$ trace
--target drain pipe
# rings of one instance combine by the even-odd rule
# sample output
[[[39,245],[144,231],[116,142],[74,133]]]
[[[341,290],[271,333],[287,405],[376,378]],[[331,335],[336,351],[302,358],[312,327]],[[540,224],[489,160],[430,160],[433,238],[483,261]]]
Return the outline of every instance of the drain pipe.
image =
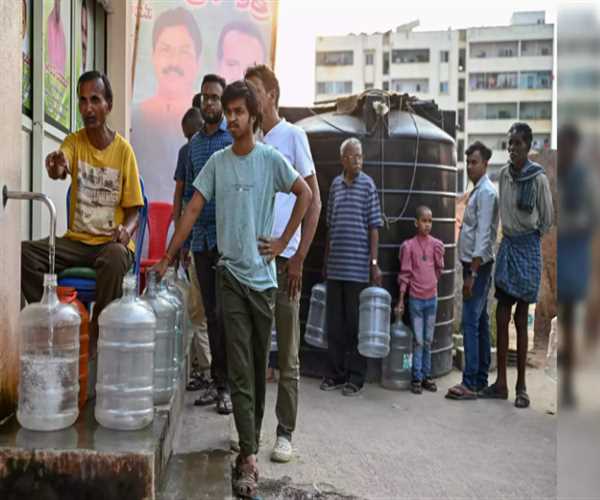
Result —
[[[56,225],[56,211],[55,206],[51,199],[46,195],[42,193],[15,191],[9,191],[5,185],[2,190],[2,207],[5,207],[9,199],[33,201],[39,201],[45,204],[49,211],[50,217],[49,240],[49,274],[55,274],[55,247]]]

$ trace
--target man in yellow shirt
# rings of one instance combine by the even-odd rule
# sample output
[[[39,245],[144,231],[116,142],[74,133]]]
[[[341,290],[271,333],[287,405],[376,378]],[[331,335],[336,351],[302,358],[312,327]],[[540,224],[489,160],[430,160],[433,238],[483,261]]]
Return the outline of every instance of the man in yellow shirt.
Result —
[[[132,236],[137,227],[139,208],[143,206],[143,198],[135,155],[129,143],[119,134],[108,127],[106,119],[112,108],[112,91],[108,77],[96,71],[88,71],[79,77],[78,88],[79,109],[85,128],[67,136],[59,150],[51,153],[46,158],[46,167],[49,177],[56,180],[71,177],[69,225],[67,233],[61,238],[56,238],[55,266],[57,274],[69,267],[93,267],[96,271],[96,300],[91,327],[91,354],[95,353],[98,330],[97,325],[98,316],[106,305],[122,294],[122,279],[133,263],[135,247]],[[48,239],[22,242],[22,253],[21,286],[24,297],[29,302],[40,301],[43,289],[43,275],[49,272]]]

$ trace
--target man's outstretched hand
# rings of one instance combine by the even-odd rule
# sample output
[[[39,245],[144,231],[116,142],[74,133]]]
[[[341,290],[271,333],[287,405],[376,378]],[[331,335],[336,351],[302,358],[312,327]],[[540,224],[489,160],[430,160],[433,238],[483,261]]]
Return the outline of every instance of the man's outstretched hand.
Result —
[[[160,261],[151,268],[151,272],[152,271],[157,273],[159,278],[162,279],[162,278],[165,274],[169,265],[169,260],[165,257],[163,257]]]
[[[68,161],[65,155],[62,151],[55,151],[47,155],[46,160],[46,167],[49,177],[53,179],[64,179],[69,171],[69,166]]]

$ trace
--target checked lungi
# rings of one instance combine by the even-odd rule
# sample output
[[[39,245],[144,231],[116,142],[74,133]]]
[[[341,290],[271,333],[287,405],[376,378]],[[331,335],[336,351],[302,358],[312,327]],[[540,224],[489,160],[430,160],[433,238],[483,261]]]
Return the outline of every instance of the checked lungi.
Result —
[[[497,255],[495,273],[495,285],[506,293],[527,303],[537,303],[541,279],[542,262],[541,253],[541,237],[538,230],[530,233],[514,236],[504,235]]]

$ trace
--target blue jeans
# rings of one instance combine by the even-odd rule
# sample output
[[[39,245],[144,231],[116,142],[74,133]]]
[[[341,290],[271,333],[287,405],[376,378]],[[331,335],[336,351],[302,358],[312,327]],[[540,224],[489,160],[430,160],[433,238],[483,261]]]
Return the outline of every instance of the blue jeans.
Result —
[[[480,267],[474,283],[471,299],[463,300],[462,321],[463,338],[465,358],[465,366],[463,374],[463,385],[474,391],[486,387],[488,382],[488,374],[491,358],[491,349],[489,319],[487,311],[487,301],[491,282],[493,262],[489,262]],[[465,266],[463,275],[466,275],[469,266]]]
[[[412,377],[413,381],[421,381],[431,376],[431,349],[435,327],[437,308],[437,296],[430,299],[418,299],[409,297],[409,310],[411,323],[413,331],[413,356]]]

